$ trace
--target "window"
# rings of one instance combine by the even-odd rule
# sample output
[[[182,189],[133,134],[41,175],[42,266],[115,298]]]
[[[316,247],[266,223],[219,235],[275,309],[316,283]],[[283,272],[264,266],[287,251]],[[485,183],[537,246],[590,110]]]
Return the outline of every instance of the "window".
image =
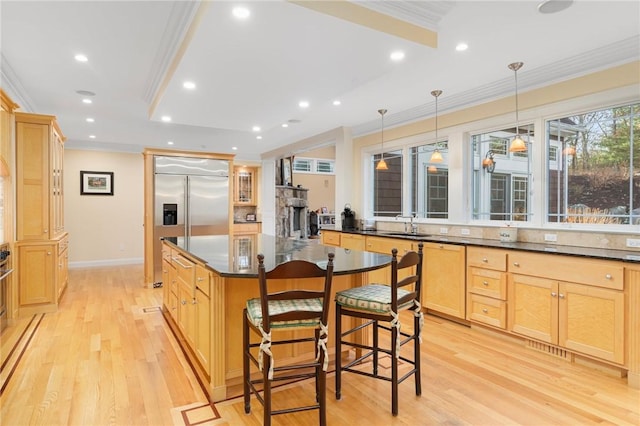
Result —
[[[436,144],[428,144],[411,148],[410,153],[409,171],[410,179],[411,208],[410,213],[419,218],[448,218],[448,187],[447,142],[440,142]],[[443,162],[431,163],[431,157],[436,149],[442,154]]]
[[[533,125],[519,126],[520,133],[527,144],[528,150],[524,152],[509,152],[509,146],[516,133],[515,128],[509,128],[471,136],[473,157],[473,219],[499,221],[529,221],[530,213],[529,183],[530,179],[531,159],[530,152],[534,145],[534,138]]]
[[[610,224],[640,224],[640,104],[633,104],[575,115],[553,120],[547,121],[547,143],[549,151],[553,148],[557,150],[558,156],[555,160],[550,157],[547,163],[548,177],[548,208],[547,221],[589,224],[594,226]]]
[[[373,156],[371,166],[373,173],[373,212],[374,216],[381,216],[394,217],[402,213],[402,155],[401,151],[390,152],[384,153],[384,158],[388,166],[388,170],[376,170],[375,167],[382,155],[377,154]]]
[[[293,171],[297,173],[305,173],[328,174],[335,174],[335,160],[325,159],[301,158],[294,158]]]

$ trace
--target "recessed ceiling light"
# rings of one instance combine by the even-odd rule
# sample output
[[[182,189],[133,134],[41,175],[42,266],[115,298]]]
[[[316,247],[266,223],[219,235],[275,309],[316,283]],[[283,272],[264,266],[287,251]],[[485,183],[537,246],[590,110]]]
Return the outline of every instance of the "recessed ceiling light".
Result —
[[[333,103],[334,106],[338,106],[341,105],[341,101],[339,100],[334,100]]]
[[[168,141],[167,144],[170,145],[174,145],[174,142],[172,141]]]
[[[393,61],[397,62],[403,60],[405,56],[405,53],[402,51],[395,51],[391,53],[390,58]]]
[[[240,6],[233,8],[232,13],[235,18],[240,19],[245,19],[249,18],[250,14],[250,10],[245,7]]]
[[[461,42],[457,44],[455,48],[457,52],[458,51],[464,51],[468,49],[468,45],[466,43],[462,42]]]
[[[261,134],[260,136],[259,134],[256,138],[256,139],[261,140],[262,138]]]
[[[89,138],[94,139],[97,137],[94,135],[89,135]]]
[[[171,122],[172,120],[170,116],[162,116],[161,119],[164,122]]]
[[[309,106],[309,102],[307,101],[300,101],[298,105],[300,106],[298,107],[304,108],[308,108]]]
[[[86,55],[82,54],[76,54],[74,58],[75,58],[76,61],[81,62],[86,62],[88,61],[88,57]]]
[[[232,150],[237,150],[238,148],[234,146],[233,148],[232,146]]]
[[[284,128],[287,128],[288,126],[288,124],[287,123],[283,123],[281,126]]]
[[[257,132],[261,131],[261,130],[260,126],[253,126],[252,129],[252,131]]]
[[[186,81],[183,83],[183,87],[186,89],[192,90],[196,88],[196,84],[194,82],[188,81]]]
[[[95,122],[95,119],[90,117],[88,118],[86,118],[86,122],[92,123]]]
[[[92,100],[87,98],[84,98],[82,101],[83,103],[88,104],[92,104]]]
[[[571,0],[545,0],[538,5],[538,12],[545,14],[550,14],[559,12],[566,9],[572,5],[573,1]]]

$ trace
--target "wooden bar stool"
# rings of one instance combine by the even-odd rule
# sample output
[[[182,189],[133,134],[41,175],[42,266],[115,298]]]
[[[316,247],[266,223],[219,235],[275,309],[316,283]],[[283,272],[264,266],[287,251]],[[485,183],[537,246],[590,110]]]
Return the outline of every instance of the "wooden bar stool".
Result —
[[[419,252],[409,251],[398,261],[396,248],[392,250],[391,285],[374,283],[337,292],[335,297],[336,307],[336,399],[341,400],[341,373],[345,371],[391,382],[392,413],[395,417],[398,413],[398,385],[409,377],[415,376],[415,395],[421,395],[420,366],[420,333],[424,321],[420,304],[423,244],[419,243]],[[361,356],[343,366],[340,357],[342,345],[366,350]],[[344,339],[356,331],[365,331],[372,325],[373,337],[371,346]],[[410,309],[414,314],[413,332],[409,333],[400,330],[399,312]],[[380,375],[378,369],[379,353],[388,354],[391,358],[391,375]],[[367,321],[342,333],[342,316],[361,318]],[[391,340],[390,348],[380,348],[378,329],[390,330]],[[406,358],[400,355],[401,347],[412,341],[414,345],[414,360]],[[412,369],[402,377],[398,377],[398,359],[412,365]],[[372,373],[357,368],[358,364],[370,357],[372,358]],[[398,272],[407,268],[414,268],[408,270],[410,275],[398,280]]]
[[[319,409],[319,425],[326,425],[326,373],[328,365],[327,343],[328,337],[328,328],[327,324],[332,282],[334,253],[329,253],[325,270],[315,263],[299,260],[290,261],[279,265],[267,272],[264,265],[264,255],[258,254],[260,298],[248,300],[243,315],[243,380],[245,413],[251,413],[250,399],[252,392],[264,407],[264,425],[271,425],[271,415],[282,414],[315,409]],[[314,404],[277,410],[272,410],[272,399],[271,390],[272,382],[305,379],[316,378],[316,400]],[[294,344],[304,342],[315,342],[315,361],[290,365],[277,365],[271,350],[273,345]],[[313,279],[317,282],[319,278],[324,278],[324,287],[319,290],[310,290],[298,289],[276,292],[269,292],[269,284],[274,280],[294,280],[299,289]],[[305,329],[314,330],[313,336],[280,340],[272,339],[272,331],[296,331]],[[250,361],[262,371],[262,378],[251,380]],[[250,329],[262,338],[260,343],[250,343]],[[251,348],[259,348],[257,355],[252,352]],[[255,385],[262,384],[261,390]]]

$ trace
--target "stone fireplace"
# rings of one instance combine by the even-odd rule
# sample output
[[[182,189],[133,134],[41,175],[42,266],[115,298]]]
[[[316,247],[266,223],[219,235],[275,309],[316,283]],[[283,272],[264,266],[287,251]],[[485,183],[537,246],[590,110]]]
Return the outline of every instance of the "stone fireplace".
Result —
[[[299,239],[302,238],[308,238],[308,225],[307,221],[308,213],[308,203],[307,199],[308,189],[304,188],[288,186],[276,186],[276,228],[275,233],[278,237]]]

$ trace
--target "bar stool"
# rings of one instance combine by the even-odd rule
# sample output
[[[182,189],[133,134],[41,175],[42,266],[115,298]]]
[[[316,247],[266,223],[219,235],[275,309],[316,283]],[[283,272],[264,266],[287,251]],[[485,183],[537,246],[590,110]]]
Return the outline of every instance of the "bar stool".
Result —
[[[395,417],[398,413],[398,385],[409,377],[415,376],[415,394],[421,396],[420,365],[420,353],[421,331],[424,321],[420,303],[423,249],[423,244],[419,243],[419,252],[409,251],[398,261],[396,248],[392,249],[391,276],[391,285],[374,283],[337,292],[335,297],[336,307],[336,399],[341,400],[341,373],[345,371],[391,382],[392,413]],[[340,357],[342,345],[365,350],[362,355],[343,366]],[[410,309],[414,313],[413,330],[410,334],[401,330],[399,312]],[[372,345],[366,345],[344,338],[355,332],[368,330],[372,326]],[[391,356],[391,376],[379,374],[378,363],[381,353]],[[368,320],[342,333],[342,316],[359,318]],[[379,329],[390,331],[391,343],[389,348],[381,348],[379,342]],[[400,355],[401,347],[413,340],[414,360]],[[398,359],[412,365],[412,369],[402,377],[398,377]],[[357,369],[356,366],[369,357],[372,357],[372,372]],[[408,270],[410,275],[398,280],[398,272],[407,268],[416,268]]]
[[[248,300],[243,313],[243,372],[244,406],[247,415],[251,410],[250,400],[252,392],[264,408],[264,425],[270,425],[272,415],[319,409],[319,425],[326,426],[326,373],[328,365],[328,355],[327,351],[328,329],[327,324],[332,282],[334,253],[329,253],[325,270],[315,263],[299,260],[293,260],[279,265],[267,272],[264,265],[264,255],[258,254],[258,262],[260,297]],[[277,410],[272,410],[272,397],[271,392],[272,382],[315,378],[316,384],[316,400],[314,404]],[[314,341],[316,359],[311,362],[277,366],[271,349],[273,345],[294,344]],[[319,290],[296,289],[270,293],[269,286],[273,280],[294,280],[297,285],[309,284],[310,280],[318,281],[319,278],[324,278],[324,287]],[[272,331],[296,331],[305,329],[314,330],[313,337],[306,337],[277,340],[272,339]],[[262,378],[251,380],[250,361],[262,371]],[[250,330],[254,331],[261,339],[260,343],[250,343]],[[251,348],[260,348],[256,356]],[[257,384],[262,384],[262,390],[258,389]]]

